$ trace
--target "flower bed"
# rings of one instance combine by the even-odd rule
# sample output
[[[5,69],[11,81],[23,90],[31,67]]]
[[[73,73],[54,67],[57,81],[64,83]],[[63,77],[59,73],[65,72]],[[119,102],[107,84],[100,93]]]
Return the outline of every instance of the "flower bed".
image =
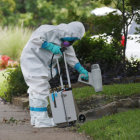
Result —
[[[5,55],[1,55],[0,58],[0,71],[5,69],[9,67],[12,68],[17,66],[18,64],[18,62],[16,61],[12,61],[14,60],[10,59],[10,57]]]

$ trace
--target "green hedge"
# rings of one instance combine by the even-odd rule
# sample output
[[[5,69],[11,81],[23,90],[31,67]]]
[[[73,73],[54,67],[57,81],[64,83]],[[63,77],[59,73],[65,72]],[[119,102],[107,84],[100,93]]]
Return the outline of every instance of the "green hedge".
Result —
[[[15,68],[10,68],[5,71],[5,75],[7,86],[7,88],[5,94],[6,100],[11,101],[12,97],[15,96],[21,96],[23,94],[27,93],[27,88],[28,88],[24,80],[20,66],[19,66]]]
[[[119,65],[122,60],[122,53],[121,53],[123,48],[122,47],[120,43],[114,40],[111,41],[111,43],[107,43],[107,40],[102,38],[103,37],[95,38],[91,38],[90,35],[85,35],[82,39],[76,42],[75,42],[74,46],[76,53],[77,57],[78,57],[82,64],[90,63],[92,64],[97,63],[101,65],[102,70],[107,71],[114,70]]]

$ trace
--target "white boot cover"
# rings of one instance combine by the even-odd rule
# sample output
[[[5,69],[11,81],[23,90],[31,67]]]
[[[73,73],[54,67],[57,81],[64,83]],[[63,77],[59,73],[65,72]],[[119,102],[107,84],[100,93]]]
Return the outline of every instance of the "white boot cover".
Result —
[[[47,111],[47,103],[48,105],[47,97],[46,97],[43,95],[39,94],[38,98],[36,95],[37,94],[31,94],[29,95],[30,101],[30,111],[31,121],[31,125],[35,125],[34,126],[39,128],[42,127],[51,127],[55,126],[54,122],[52,118],[49,118]],[[41,105],[42,103],[42,107]]]
[[[49,84],[47,80],[46,79],[42,79],[36,78],[38,79],[33,79],[31,80],[30,78],[30,86],[28,90],[29,96],[30,111],[31,121],[31,125],[34,125],[36,127],[51,127],[55,126],[54,122],[52,118],[49,118],[47,111],[48,102],[47,98],[49,94]],[[32,87],[34,88],[32,89],[31,89]],[[28,83],[29,85],[29,80]],[[37,90],[32,90],[35,89]]]

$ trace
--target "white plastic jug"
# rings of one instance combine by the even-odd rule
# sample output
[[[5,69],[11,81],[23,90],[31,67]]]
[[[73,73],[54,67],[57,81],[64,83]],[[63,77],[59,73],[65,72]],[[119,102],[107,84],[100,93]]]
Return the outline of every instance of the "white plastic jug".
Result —
[[[102,91],[103,87],[102,89],[102,79],[101,72],[100,68],[98,64],[93,64],[91,67],[91,72],[93,83],[93,87],[94,85],[95,92],[99,92]]]

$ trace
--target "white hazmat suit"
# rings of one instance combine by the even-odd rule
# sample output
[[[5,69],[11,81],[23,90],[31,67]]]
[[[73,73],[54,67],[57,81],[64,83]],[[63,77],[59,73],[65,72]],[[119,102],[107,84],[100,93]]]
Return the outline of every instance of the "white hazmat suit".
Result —
[[[35,127],[51,127],[55,125],[52,119],[48,117],[47,108],[48,103],[47,98],[49,94],[49,87],[50,89],[49,80],[51,79],[50,68],[51,60],[53,53],[42,48],[41,47],[45,40],[46,41],[52,43],[56,45],[61,46],[62,40],[61,42],[61,38],[68,37],[76,37],[80,39],[82,38],[85,32],[85,29],[82,23],[80,22],[75,21],[68,24],[62,24],[54,26],[55,25],[43,25],[36,29],[33,33],[31,37],[24,48],[21,57],[20,62],[23,75],[26,82],[29,87],[28,91],[29,95],[30,114],[31,118],[31,125],[35,125]],[[72,46],[69,46],[65,52],[67,61],[70,66],[74,68],[75,64],[79,62],[75,54],[75,52]],[[54,56],[53,63],[53,67],[55,66],[56,62],[55,58],[59,58],[62,56],[59,54],[55,55]],[[55,73],[55,70],[53,70],[53,73]]]

